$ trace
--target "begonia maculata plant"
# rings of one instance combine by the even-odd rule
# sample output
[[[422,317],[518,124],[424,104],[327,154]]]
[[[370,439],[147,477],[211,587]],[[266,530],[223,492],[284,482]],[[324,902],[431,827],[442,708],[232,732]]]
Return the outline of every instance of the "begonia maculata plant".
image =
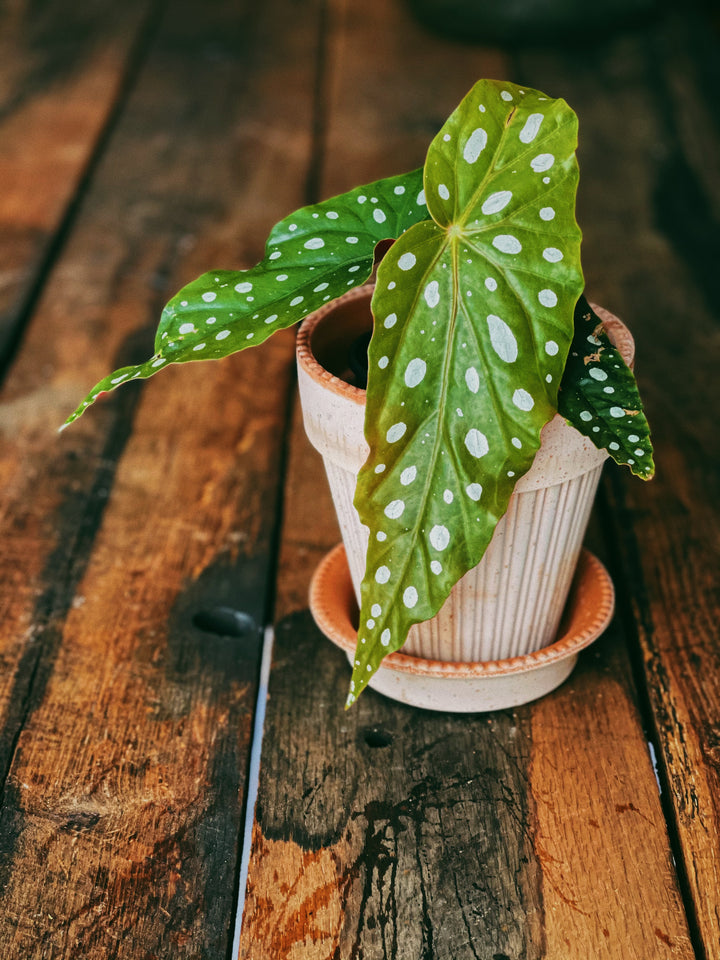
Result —
[[[578,180],[576,115],[564,101],[506,82],[481,80],[472,88],[430,144],[423,169],[377,181],[296,211],[271,229],[263,260],[249,270],[212,270],[185,286],[165,307],[156,335],[154,355],[142,364],[115,371],[98,384],[66,422],[74,421],[100,394],[131,380],[149,377],[171,363],[220,358],[259,343],[369,278],[378,242],[395,240],[378,266],[372,305],[374,332],[369,346],[365,434],[371,452],[357,479],[355,506],[370,532],[366,571],[361,590],[360,628],[348,703],[353,702],[387,654],[401,648],[412,625],[435,616],[457,581],[481,560],[518,480],[530,468],[540,443],[541,427],[557,413],[639,477],[649,479],[654,471],[649,431],[634,378],[584,298],[580,256],[581,234],[574,215]]]

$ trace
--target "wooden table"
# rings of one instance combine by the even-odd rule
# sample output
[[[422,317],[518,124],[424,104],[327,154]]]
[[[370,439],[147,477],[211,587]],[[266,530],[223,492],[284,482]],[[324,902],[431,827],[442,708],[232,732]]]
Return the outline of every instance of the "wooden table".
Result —
[[[720,322],[720,143],[718,19],[690,4],[598,43],[510,49],[440,38],[418,24],[401,0],[223,0],[15,1],[0,10],[0,235],[2,614],[0,649],[0,956],[5,960],[227,960],[559,960],[720,958],[720,646],[718,642]],[[259,259],[270,225],[300,204],[421,164],[428,141],[466,90],[481,76],[506,77],[566,98],[581,116],[581,217],[588,294],[626,319],[637,337],[637,372],[654,432],[659,475],[648,485],[607,468],[590,542],[612,571],[618,602],[614,623],[556,694],[515,711],[466,716],[425,713],[368,693],[346,713],[347,661],[315,628],[305,599],[312,570],[338,537],[318,458],[304,440],[294,399],[292,331],[226,362],[179,367],[113,395],[59,437],[55,429],[91,385],[114,366],[147,356],[161,305],[181,285],[212,266],[245,267]]]

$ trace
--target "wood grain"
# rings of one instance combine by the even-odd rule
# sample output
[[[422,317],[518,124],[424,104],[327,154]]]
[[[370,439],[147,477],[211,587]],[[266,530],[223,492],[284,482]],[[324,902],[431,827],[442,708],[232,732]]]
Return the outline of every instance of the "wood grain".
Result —
[[[314,632],[301,607],[312,565],[337,538],[335,521],[323,519],[330,499],[317,493],[321,478],[318,457],[296,433],[288,471],[287,504],[279,585],[280,614],[271,684],[240,958],[306,958],[316,960],[423,957],[432,959],[542,957],[558,960],[599,956],[641,959],[694,956],[658,791],[632,683],[622,626],[618,623],[559,692],[531,706],[501,714],[455,717],[412,710],[369,692],[349,714],[340,709],[350,671],[345,660]],[[464,47],[448,49],[433,40],[433,53],[442,64],[411,125],[404,113],[418,81],[406,52],[401,79],[383,57],[382,79],[364,80],[358,67],[370,42],[359,19],[338,4],[331,48],[348,52],[332,81],[326,162],[329,171],[335,155],[345,161],[332,176],[360,180],[385,173],[383,143],[392,159],[406,141],[409,155],[416,151],[435,108],[454,82],[471,84],[464,72],[481,59],[463,61]],[[415,25],[383,7],[374,41],[383,50],[423,49]],[[343,148],[351,123],[363,129],[363,154],[349,159]],[[355,109],[358,88],[367,92],[371,104]],[[374,107],[384,90],[383,114]],[[383,123],[394,132],[385,144]]]
[[[278,338],[259,352],[217,364],[176,367],[141,390],[132,387],[105,400],[58,440],[56,429],[88,387],[114,365],[147,353],[159,308],[173,289],[213,265],[231,266],[259,258],[271,222],[302,201],[310,149],[313,67],[306,55],[317,33],[317,19],[280,1],[239,16],[236,4],[217,0],[209,4],[175,3],[164,21],[67,245],[40,301],[1,399],[4,577],[0,719],[4,787],[0,817],[0,955],[9,958],[213,958],[226,955],[231,940],[260,629],[268,607],[281,447],[292,364],[292,336]]]
[[[572,83],[573,103],[581,118],[582,201],[587,271],[593,294],[626,320],[636,336],[638,374],[654,436],[658,475],[646,486],[617,474],[608,490],[624,610],[631,637],[640,640],[634,661],[648,707],[646,722],[655,745],[697,952],[699,957],[720,958],[720,770],[717,747],[720,710],[720,660],[718,650],[720,527],[720,434],[716,426],[720,399],[716,256],[720,243],[720,189],[713,160],[718,150],[719,113],[708,82],[718,58],[718,35],[693,11],[669,16],[649,29],[618,39],[593,56],[562,59],[532,55],[523,63],[525,73],[560,88]]]
[[[121,7],[105,0],[92,4],[72,4],[64,0],[53,0],[40,6],[21,0],[0,9],[0,365],[3,369],[17,338],[43,274],[62,241],[62,235],[81,188],[135,68],[137,57],[151,30],[156,0],[130,0]]]

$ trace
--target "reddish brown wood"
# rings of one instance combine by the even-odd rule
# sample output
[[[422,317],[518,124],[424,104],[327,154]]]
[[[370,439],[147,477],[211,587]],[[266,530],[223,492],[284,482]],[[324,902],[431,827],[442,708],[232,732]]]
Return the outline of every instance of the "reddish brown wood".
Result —
[[[259,257],[271,222],[302,201],[309,156],[314,62],[306,56],[316,38],[318,15],[273,2],[240,18],[235,2],[171,5],[55,272],[46,286],[0,401],[3,442],[1,457],[4,595],[1,642],[0,741],[4,787],[0,812],[0,953],[5,959],[225,957],[231,942],[260,633],[269,598],[275,507],[292,359],[292,336],[276,339],[259,352],[210,366],[195,364],[169,371],[142,390],[129,388],[100,404],[58,439],[56,428],[89,387],[111,367],[151,349],[151,330],[165,297],[205,268],[246,264]],[[217,607],[228,607],[250,617],[249,628],[235,637],[199,629],[218,623]]]
[[[301,956],[317,960],[419,956],[441,960],[484,957],[623,958],[693,957],[685,912],[672,864],[669,840],[619,625],[613,628],[563,689],[537,704],[502,715],[455,717],[412,710],[369,693],[347,714],[341,707],[350,672],[346,662],[313,628],[302,608],[312,567],[338,537],[327,494],[319,493],[322,475],[318,457],[298,434],[296,422],[287,486],[277,634],[240,958],[256,960]],[[439,122],[477,76],[507,69],[475,49],[447,45],[422,33],[398,7],[377,3],[360,14],[339,3],[333,9],[331,97],[325,166],[334,189],[420,163],[435,113]],[[371,46],[383,70],[365,71],[361,64]],[[424,56],[440,68],[420,73]],[[359,148],[349,134],[361,131]]]
[[[91,166],[102,137],[123,98],[125,86],[132,75],[138,55],[152,27],[156,0],[130,0],[121,7],[105,0],[92,4],[71,4],[64,0],[52,0],[39,6],[22,0],[2,7],[0,19],[0,365],[4,366],[46,265],[60,241],[60,233]]]
[[[720,240],[720,184],[717,177],[718,115],[710,81],[718,56],[718,37],[697,14],[683,12],[607,47],[602,56],[571,65],[542,55],[527,58],[523,72],[555,89],[567,86],[582,122],[582,206],[586,268],[592,294],[624,318],[636,335],[638,352],[637,369],[656,443],[658,475],[649,486],[617,476],[609,491],[619,562],[621,598],[638,643],[635,660],[649,708],[647,724],[656,748],[672,832],[677,836],[677,858],[699,957],[720,958],[720,770],[717,753],[717,732],[720,713],[720,659],[718,655],[720,509],[720,433],[716,427],[720,397],[716,263]]]

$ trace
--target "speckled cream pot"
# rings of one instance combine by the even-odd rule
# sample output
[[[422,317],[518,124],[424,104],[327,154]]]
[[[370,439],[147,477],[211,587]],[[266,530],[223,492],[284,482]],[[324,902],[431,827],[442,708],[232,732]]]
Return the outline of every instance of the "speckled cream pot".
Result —
[[[543,429],[541,446],[530,470],[518,481],[506,515],[501,519],[482,562],[460,580],[435,618],[412,628],[401,654],[445,663],[500,661],[533,653],[554,642],[577,563],[605,454],[557,415]],[[357,601],[365,566],[368,535],[353,505],[357,473],[369,453],[363,432],[365,391],[346,382],[348,345],[361,333],[371,328],[371,286],[356,288],[307,317],[299,332],[297,346],[299,386],[306,433],[323,458],[338,518]],[[619,320],[598,307],[594,307],[628,364],[633,361],[634,345],[630,333]]]

